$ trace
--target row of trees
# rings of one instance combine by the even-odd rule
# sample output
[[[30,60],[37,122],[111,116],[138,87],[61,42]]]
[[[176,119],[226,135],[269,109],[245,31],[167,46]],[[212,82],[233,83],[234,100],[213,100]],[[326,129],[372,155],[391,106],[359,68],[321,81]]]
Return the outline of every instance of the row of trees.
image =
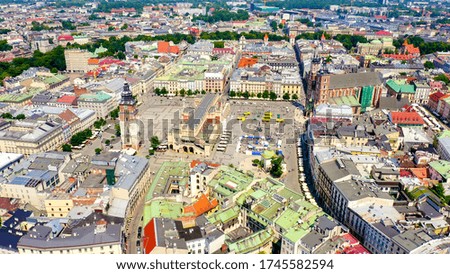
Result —
[[[1,116],[4,119],[11,119],[22,120],[26,118],[27,117],[23,114],[18,114],[17,116],[13,116],[11,113],[7,112],[6,113],[2,113]]]
[[[85,141],[89,138],[92,137],[92,131],[89,129],[84,129],[86,130],[77,133],[73,135],[70,141],[70,144],[73,146],[79,146]]]
[[[344,47],[348,50],[349,50],[357,46],[358,43],[366,43],[369,41],[364,36],[356,35],[345,35],[339,34],[335,36],[332,38],[342,43]]]
[[[0,82],[5,78],[9,76],[14,77],[20,74],[25,70],[31,67],[45,67],[50,69],[54,72],[66,70],[66,65],[64,55],[64,47],[58,46],[46,53],[35,51],[31,58],[16,58],[10,63],[4,62],[0,62]],[[124,36],[120,38],[114,37],[107,39],[100,39],[93,43],[82,45],[76,43],[67,46],[67,48],[74,48],[85,49],[93,52],[101,46],[105,47],[107,51],[101,54],[99,57],[113,56],[119,59],[125,59],[125,43],[132,41],[173,41],[176,45],[182,41],[192,44],[195,42],[195,37],[187,34],[176,33],[156,36],[139,35],[134,38]],[[221,40],[238,40],[242,35],[248,39],[263,39],[265,33],[253,31],[246,33],[239,34],[235,32],[226,31],[224,32],[216,32],[210,33],[204,32],[200,35],[202,39]],[[288,36],[282,36],[269,34],[269,39],[273,41],[289,40]]]
[[[250,32],[239,33],[230,31],[226,31],[220,32],[221,31],[218,31],[214,32],[202,32],[200,36],[201,39],[210,40],[238,40],[243,36],[247,39],[263,39],[266,34],[265,32],[250,31]],[[287,36],[283,36],[272,34],[268,34],[269,40],[274,41],[280,41],[282,40],[289,41],[289,37]]]
[[[12,45],[11,47],[7,42],[7,40],[0,40],[0,51],[8,51],[12,49]]]
[[[31,67],[45,67],[50,69],[54,72],[61,71],[66,69],[66,65],[64,55],[64,47],[59,46],[46,53],[42,53],[36,50],[31,58],[16,58],[11,62],[0,62],[0,83],[5,78],[9,76],[14,77],[21,74],[25,70]]]
[[[420,49],[421,54],[425,55],[440,51],[450,51],[450,43],[442,42],[427,42],[422,38],[418,36],[411,36],[407,37],[402,37],[393,41],[393,45],[398,49],[402,47],[406,38],[408,43],[412,44]],[[366,43],[369,41],[364,36],[356,35],[339,34],[335,36],[331,37],[329,34],[321,32],[317,32],[313,33],[303,33],[297,36],[296,39],[317,40],[321,39],[323,33],[326,39],[330,39],[332,38],[342,43],[345,48],[349,50],[357,46],[358,43]]]
[[[320,40],[323,34],[327,40],[332,38],[342,43],[344,47],[348,50],[349,50],[357,46],[358,43],[366,43],[369,41],[363,36],[357,35],[339,34],[333,37],[329,34],[324,32],[316,32],[312,33],[303,33],[297,36],[296,39],[315,40]]]
[[[233,98],[235,97],[248,99],[250,98],[254,98],[275,100],[278,98],[277,94],[274,92],[270,92],[266,90],[265,92],[254,94],[256,93],[249,93],[248,91],[242,92],[229,91],[229,96]],[[296,94],[291,95],[287,93],[286,93],[281,97],[285,100],[290,100],[290,99],[294,100],[298,100],[298,95]]]
[[[198,90],[192,91],[191,89],[185,90],[186,89],[182,89],[180,90],[175,92],[175,96],[177,96],[179,95],[183,97],[186,96],[191,96],[201,94],[206,94],[206,92],[205,90],[199,91]],[[169,93],[165,87],[161,88],[155,88],[154,93],[159,96],[163,96],[168,94]]]
[[[219,9],[221,10],[216,10],[210,15],[204,15],[194,16],[192,21],[201,20],[209,23],[213,23],[221,21],[226,21],[247,20],[249,19],[249,15],[247,11],[245,10],[239,10],[236,12],[231,12],[230,10],[226,9]]]
[[[106,120],[102,119],[104,118],[99,118],[101,119],[96,120],[93,125],[94,125],[94,128],[99,129],[105,125],[107,124]]]

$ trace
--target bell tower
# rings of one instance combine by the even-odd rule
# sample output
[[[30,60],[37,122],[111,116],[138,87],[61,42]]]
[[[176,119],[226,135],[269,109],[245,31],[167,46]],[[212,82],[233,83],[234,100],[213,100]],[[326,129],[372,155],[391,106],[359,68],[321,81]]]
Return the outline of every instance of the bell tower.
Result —
[[[138,119],[138,110],[136,106],[136,101],[133,96],[128,83],[125,81],[121,95],[121,100],[119,106],[119,116],[121,132],[122,148],[132,148],[138,150],[141,144],[141,132],[140,125]]]

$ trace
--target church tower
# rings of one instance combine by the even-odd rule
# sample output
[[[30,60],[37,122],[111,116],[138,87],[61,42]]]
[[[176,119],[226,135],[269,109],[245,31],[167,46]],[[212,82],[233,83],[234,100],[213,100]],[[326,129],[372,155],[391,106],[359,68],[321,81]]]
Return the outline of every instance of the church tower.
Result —
[[[137,115],[138,111],[136,105],[136,100],[134,99],[128,83],[125,81],[123,88],[121,96],[121,100],[119,106],[119,115],[121,134],[122,146],[124,149],[128,148],[132,148],[136,150],[140,149],[141,141],[141,131],[140,126]]]

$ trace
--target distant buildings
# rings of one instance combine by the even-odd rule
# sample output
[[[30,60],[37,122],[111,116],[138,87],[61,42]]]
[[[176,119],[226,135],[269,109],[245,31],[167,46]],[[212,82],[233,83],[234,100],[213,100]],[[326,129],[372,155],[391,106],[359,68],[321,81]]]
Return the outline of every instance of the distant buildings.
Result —
[[[90,70],[88,60],[93,57],[95,56],[87,50],[72,49],[70,50],[65,50],[65,56],[67,71],[70,72],[87,72]]]

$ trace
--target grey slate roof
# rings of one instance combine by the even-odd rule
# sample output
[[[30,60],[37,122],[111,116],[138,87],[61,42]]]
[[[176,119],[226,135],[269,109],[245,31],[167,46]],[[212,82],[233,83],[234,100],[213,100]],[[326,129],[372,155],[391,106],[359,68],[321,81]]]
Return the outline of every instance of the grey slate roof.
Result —
[[[28,247],[38,249],[64,249],[76,247],[84,247],[102,245],[117,244],[121,242],[121,224],[108,224],[105,231],[95,233],[96,225],[74,228],[72,236],[63,237],[59,237],[51,239],[48,238],[49,232],[51,232],[50,228],[39,225],[34,228],[26,236],[22,237],[18,244],[19,247]]]
[[[369,72],[367,73],[353,73],[338,75],[331,75],[330,80],[329,89],[350,88],[356,87],[373,86],[377,86],[382,84],[379,73],[377,72]]]

